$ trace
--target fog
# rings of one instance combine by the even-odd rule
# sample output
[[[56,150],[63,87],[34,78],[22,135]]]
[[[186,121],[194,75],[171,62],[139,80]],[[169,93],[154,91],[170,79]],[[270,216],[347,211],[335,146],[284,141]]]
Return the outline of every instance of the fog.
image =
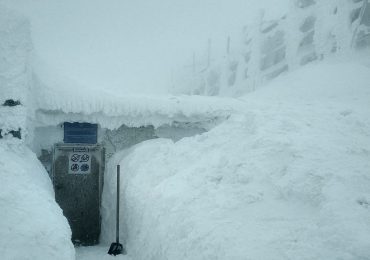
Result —
[[[155,93],[163,93],[168,89],[171,79],[171,70],[186,65],[195,52],[199,57],[206,52],[208,39],[212,39],[212,51],[214,55],[225,49],[227,36],[237,39],[236,35],[240,34],[243,25],[250,23],[259,12],[260,8],[269,4],[281,5],[283,1],[237,0],[139,0],[132,1],[117,0],[0,0],[0,2],[29,16],[32,24],[32,35],[36,54],[51,70],[68,77],[81,84],[94,88],[102,88],[110,90],[119,90],[125,93],[129,92],[142,93],[146,92]],[[231,44],[238,44],[236,40]]]

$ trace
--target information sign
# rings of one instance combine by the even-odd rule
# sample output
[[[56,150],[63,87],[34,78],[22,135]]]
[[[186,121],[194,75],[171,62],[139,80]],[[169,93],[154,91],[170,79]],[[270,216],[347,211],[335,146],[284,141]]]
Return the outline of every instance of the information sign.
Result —
[[[70,152],[69,155],[69,169],[68,173],[71,174],[90,174],[91,170],[91,154],[88,152]]]

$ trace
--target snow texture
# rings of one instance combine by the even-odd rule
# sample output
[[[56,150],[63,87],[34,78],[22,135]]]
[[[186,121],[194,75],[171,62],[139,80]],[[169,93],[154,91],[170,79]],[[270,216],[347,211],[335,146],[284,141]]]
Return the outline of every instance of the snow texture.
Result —
[[[119,153],[110,161],[106,176],[103,198],[103,241],[108,243],[114,238],[115,164],[121,163],[122,206],[121,217],[121,237],[126,243],[128,252],[138,260],[161,259],[244,259],[368,259],[370,254],[370,224],[368,220],[370,211],[369,173],[370,165],[370,68],[352,63],[310,65],[244,97],[244,113],[235,115],[209,132],[193,137],[185,138],[175,143],[167,139],[151,140]]]
[[[130,260],[133,259],[126,255],[120,255],[114,256],[107,254],[110,245],[105,246],[97,245],[99,246],[87,247],[77,247],[76,250],[76,259],[81,260]]]
[[[54,200],[54,194],[51,182],[47,173],[44,168],[33,153],[21,144],[6,145],[1,140],[0,147],[0,247],[0,253],[1,259],[8,260],[40,260],[44,259],[67,260],[71,260],[75,259],[75,251],[71,241],[71,232],[68,223],[61,210]]]
[[[30,73],[28,61],[32,46],[29,27],[29,23],[27,19],[7,9],[0,5],[0,129],[2,129],[2,136],[10,131],[21,129],[26,130],[28,112],[26,108],[28,104]],[[3,106],[6,100],[20,101],[21,105],[14,107]]]
[[[185,96],[162,96],[158,95],[146,96],[114,93],[96,89],[90,89],[83,86],[78,86],[64,77],[59,77],[47,72],[38,65],[33,65],[37,74],[34,85],[36,93],[41,93],[35,96],[35,105],[36,115],[34,121],[35,126],[44,126],[57,125],[66,121],[75,122],[85,122],[98,123],[102,128],[113,129],[117,129],[123,124],[130,127],[136,127],[153,125],[156,128],[163,125],[171,125],[175,123],[181,123],[208,124],[225,118],[239,109],[240,105],[238,101],[226,98],[212,98],[196,96],[191,97]]]

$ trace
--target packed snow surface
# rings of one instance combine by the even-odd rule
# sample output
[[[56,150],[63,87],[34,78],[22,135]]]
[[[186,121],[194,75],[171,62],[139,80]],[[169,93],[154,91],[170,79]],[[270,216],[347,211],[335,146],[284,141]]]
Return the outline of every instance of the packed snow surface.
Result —
[[[119,255],[115,256],[107,254],[110,245],[105,246],[99,245],[100,246],[82,247],[76,247],[76,259],[79,260],[131,260],[130,256],[124,255]]]
[[[175,143],[166,139],[157,139],[140,144],[128,151],[123,151],[111,160],[106,179],[103,197],[103,241],[109,243],[114,238],[115,164],[121,163],[122,185],[121,237],[126,241],[127,251],[136,259],[213,259],[369,259],[370,253],[370,96],[370,69],[362,65],[343,63],[310,66],[277,80],[272,84],[244,97],[244,112],[233,116],[219,126],[204,134],[183,139]]]
[[[2,140],[0,143],[0,258],[5,260],[41,260],[45,259],[66,260],[71,260],[75,259],[75,251],[71,241],[71,232],[68,223],[61,210],[54,200],[54,194],[49,176],[34,154],[27,148],[19,144],[5,145]]]

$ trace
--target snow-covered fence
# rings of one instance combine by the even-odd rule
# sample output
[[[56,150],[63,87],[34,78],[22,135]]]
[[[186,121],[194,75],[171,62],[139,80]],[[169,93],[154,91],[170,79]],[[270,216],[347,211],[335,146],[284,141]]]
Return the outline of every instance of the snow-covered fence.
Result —
[[[355,31],[354,35],[353,36],[352,46],[356,48],[361,49],[370,46],[370,1],[364,1],[363,6],[359,8],[353,10],[354,18],[356,18]]]
[[[262,13],[255,23],[244,27],[242,37],[243,47],[231,55],[228,48],[226,55],[220,60],[214,62],[211,66],[207,66],[205,61],[202,66],[193,66],[191,71],[186,70],[171,90],[175,93],[205,95],[237,96],[252,91],[259,86],[285,72],[290,71],[316,60],[321,60],[333,55],[343,55],[357,49],[365,48],[370,46],[370,2],[366,0],[328,0],[324,1],[310,0],[290,0],[290,10],[286,14],[274,19],[269,19]]]

